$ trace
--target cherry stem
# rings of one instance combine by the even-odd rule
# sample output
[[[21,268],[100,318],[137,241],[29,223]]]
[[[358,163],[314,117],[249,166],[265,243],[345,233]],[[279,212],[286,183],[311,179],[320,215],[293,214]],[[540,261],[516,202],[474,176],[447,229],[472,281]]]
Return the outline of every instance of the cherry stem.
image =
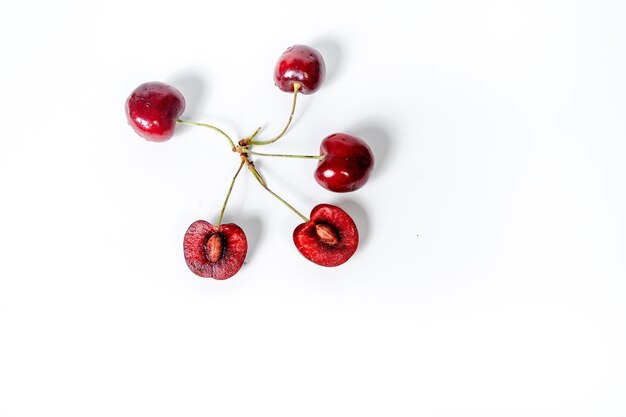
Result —
[[[295,82],[293,85],[294,91],[291,110],[288,120],[286,124],[280,134],[273,138],[268,140],[262,141],[255,141],[251,140],[249,143],[253,145],[265,145],[270,144],[276,141],[282,137],[287,131],[292,121],[295,111],[298,93],[301,87],[300,83]]]
[[[266,182],[265,181],[256,168],[252,162],[246,159],[244,160],[248,163],[248,167],[250,171],[261,185],[265,187],[266,186]]]
[[[217,222],[217,226],[220,226],[222,221],[223,215],[234,185],[235,181],[241,170],[245,162],[246,161],[242,160],[232,180],[229,188],[224,202]]]
[[[257,170],[255,169],[252,171],[254,175],[255,174],[255,177],[262,187],[275,197],[301,218],[304,222],[309,222],[309,219],[301,213],[286,201],[270,189],[260,177],[261,176],[254,172]]]
[[[231,148],[234,152],[235,146],[235,145],[232,139],[222,130],[215,126],[203,123],[194,122],[192,121],[188,121],[180,119],[175,120],[179,123],[186,124],[203,127],[209,128],[214,130],[218,132],[224,136],[229,142],[231,146]]]
[[[292,158],[311,159],[315,159],[320,160],[324,159],[324,155],[304,155],[282,154],[275,154],[261,153],[253,151],[249,149],[244,149],[243,152],[249,154],[261,156],[278,157]]]
[[[248,141],[252,141],[257,135],[261,130],[263,128],[259,127],[258,127],[248,139]]]

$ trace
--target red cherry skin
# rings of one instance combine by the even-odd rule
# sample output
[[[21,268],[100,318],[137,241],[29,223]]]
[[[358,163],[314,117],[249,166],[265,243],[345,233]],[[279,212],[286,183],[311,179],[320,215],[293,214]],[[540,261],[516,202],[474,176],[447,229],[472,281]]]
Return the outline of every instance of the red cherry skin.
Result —
[[[177,119],[183,112],[185,108],[185,100],[181,93],[175,88],[167,84],[160,82],[149,82],[141,85],[134,90],[127,99],[125,107],[128,122],[135,132],[147,140],[157,142],[163,142],[169,139],[173,136]]]
[[[223,224],[219,226],[215,226],[204,220],[198,220],[191,224],[185,234],[183,243],[184,257],[189,268],[193,273],[201,277],[223,280],[231,277],[237,273],[243,264],[247,253],[247,239],[242,229],[235,224]]]
[[[324,157],[318,164],[314,175],[316,180],[322,187],[335,192],[347,192],[354,191],[362,187],[367,181],[374,165],[374,156],[368,144],[357,137],[342,133],[335,133],[322,140],[320,147],[320,155]]]
[[[294,244],[304,257],[317,264],[328,267],[332,267],[340,265],[347,261],[355,252],[358,246],[359,240],[358,230],[352,218],[343,210],[337,206],[326,204],[319,204],[311,210],[310,220],[297,226],[293,233]]]
[[[303,45],[293,45],[286,50],[280,57],[275,67],[274,74],[274,81],[276,86],[281,90],[285,92],[294,92],[294,85],[295,81],[301,85],[299,92],[303,94],[310,94],[318,90],[325,77],[325,63],[321,55],[316,49]]]

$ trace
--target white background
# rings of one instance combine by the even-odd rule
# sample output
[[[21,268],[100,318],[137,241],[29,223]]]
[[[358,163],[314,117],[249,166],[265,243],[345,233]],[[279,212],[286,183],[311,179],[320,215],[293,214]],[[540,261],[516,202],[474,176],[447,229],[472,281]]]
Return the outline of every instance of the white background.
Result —
[[[93,4],[65,0],[12,2],[3,6],[0,22],[2,132],[0,146],[0,416],[570,416],[626,416],[626,246],[624,181],[626,177],[626,4],[618,1],[469,1],[299,2],[274,0],[254,2],[131,1]],[[320,188],[312,179],[313,160],[257,160],[271,187],[306,214],[321,201],[341,205],[356,219],[362,238],[358,253],[345,265],[330,270],[307,262],[294,248],[291,233],[300,220],[244,174],[237,183],[224,220],[244,227],[250,244],[246,264],[236,276],[224,282],[197,278],[187,269],[182,254],[182,236],[190,223],[200,218],[215,221],[238,160],[221,137],[206,129],[182,127],[169,143],[148,143],[134,134],[127,124],[122,109],[127,95],[142,82],[160,80],[176,85],[187,98],[186,118],[217,124],[239,139],[262,125],[265,139],[280,130],[287,116],[291,98],[273,85],[272,70],[278,56],[293,43],[311,44],[327,58],[328,80],[316,95],[302,96],[292,131],[267,151],[315,154],[322,138],[337,131],[359,135],[372,146],[378,162],[369,183],[356,193],[337,195]]]

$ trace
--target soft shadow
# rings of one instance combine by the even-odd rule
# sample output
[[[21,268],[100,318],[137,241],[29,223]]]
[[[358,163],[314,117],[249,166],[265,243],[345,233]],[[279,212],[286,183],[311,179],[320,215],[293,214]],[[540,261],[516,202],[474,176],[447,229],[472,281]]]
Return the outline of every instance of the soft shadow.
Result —
[[[372,175],[379,176],[387,169],[387,161],[392,145],[391,135],[385,125],[385,123],[374,118],[371,118],[366,121],[352,126],[347,132],[364,140],[370,147],[374,155],[374,169]]]
[[[206,77],[202,78],[196,74],[188,73],[180,73],[168,80],[168,83],[175,87],[181,92],[185,99],[185,110],[181,118],[195,120],[200,113],[206,100]],[[180,124],[176,127],[178,131],[185,131],[194,127],[192,126]]]
[[[342,69],[343,63],[343,55],[344,57],[343,49],[336,39],[328,37],[329,38],[321,38],[314,41],[311,45],[313,47],[319,51],[323,57],[326,67],[326,78],[324,84],[332,84],[337,78]]]
[[[252,262],[256,254],[261,241],[262,229],[262,225],[261,218],[254,216],[237,215],[237,224],[244,230],[248,243],[248,250],[244,264],[245,263]]]
[[[348,199],[342,199],[332,203],[340,207],[352,217],[356,224],[359,232],[359,245],[361,248],[366,246],[369,242],[370,232],[370,224],[369,217],[365,209],[356,201]]]
[[[320,186],[316,183],[313,176],[313,172],[317,163],[313,161],[307,161],[309,166],[301,168],[308,170],[310,174],[303,177],[299,175],[285,175],[285,172],[279,167],[272,163],[271,158],[263,158],[259,157],[254,160],[255,165],[262,174],[271,189],[289,202],[297,204],[299,210],[307,211],[302,207],[312,207],[319,203],[314,194],[311,193],[311,189],[321,190]],[[292,161],[295,170],[298,162],[303,162],[305,161]],[[270,195],[269,198],[274,199]]]

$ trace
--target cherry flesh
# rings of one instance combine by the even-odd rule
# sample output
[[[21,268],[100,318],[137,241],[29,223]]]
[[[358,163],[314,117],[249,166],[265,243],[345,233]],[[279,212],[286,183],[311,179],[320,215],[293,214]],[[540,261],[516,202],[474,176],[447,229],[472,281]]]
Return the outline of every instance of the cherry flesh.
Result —
[[[337,206],[326,204],[320,204],[313,208],[308,222],[299,225],[294,229],[293,237],[295,245],[304,257],[317,264],[328,267],[332,267],[340,265],[347,261],[355,252],[358,246],[359,237],[357,228],[352,218],[343,210]]]
[[[337,133],[327,137],[321,142],[320,149],[320,154],[323,158],[318,164],[314,174],[317,182],[326,189],[336,192],[348,192],[356,190],[362,187],[367,181],[374,165],[374,156],[369,146],[362,140],[356,137],[343,133]]]
[[[169,139],[173,136],[176,124],[176,120],[183,112],[185,108],[185,100],[181,93],[173,87],[167,84],[160,82],[149,82],[141,85],[134,90],[128,98],[125,105],[127,120],[135,132],[147,140],[157,142],[163,142]]]
[[[294,83],[299,83],[300,87],[299,91],[303,94],[310,94],[314,92],[319,88],[325,77],[325,63],[320,53],[313,48],[303,45],[295,45],[288,48],[280,57],[275,67],[274,74],[274,81],[280,90],[287,92],[294,92]]]
[[[185,260],[188,266],[193,273],[201,277],[211,278],[222,280],[229,278],[236,274],[242,266],[247,253],[247,240],[245,234],[241,228],[234,224],[223,224],[219,226],[215,226],[204,220],[198,220],[190,225],[184,237],[183,247]]]

